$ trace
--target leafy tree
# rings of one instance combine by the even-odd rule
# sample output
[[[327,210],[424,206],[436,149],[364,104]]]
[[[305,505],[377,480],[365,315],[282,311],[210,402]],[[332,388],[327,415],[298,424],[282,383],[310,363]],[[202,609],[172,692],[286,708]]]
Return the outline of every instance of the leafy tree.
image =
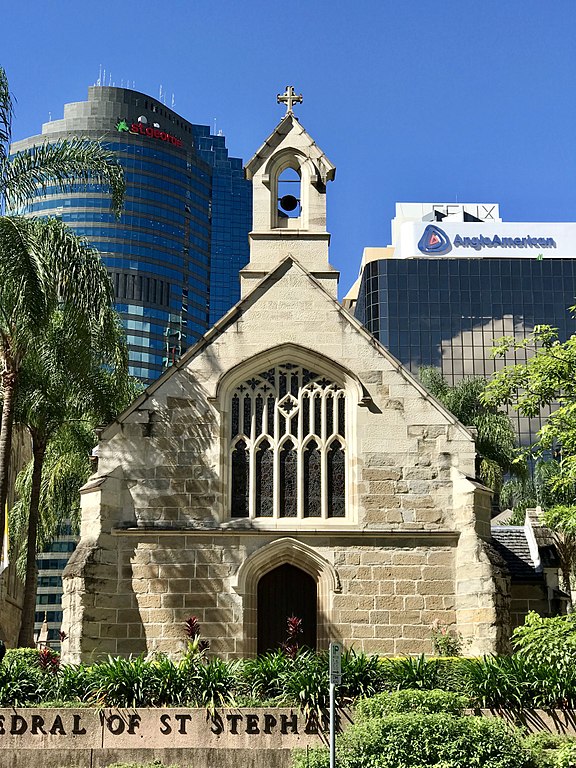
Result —
[[[111,287],[94,281],[94,271],[87,268],[94,259],[87,258],[79,252],[78,241],[66,235],[62,227],[55,223],[43,226],[38,222],[0,215],[0,350],[3,405],[0,429],[0,531],[4,530],[5,511],[12,432],[14,399],[20,368],[30,342],[47,321],[54,303],[61,300],[76,304],[79,311],[88,309],[93,295],[96,300],[94,314],[99,311],[104,293],[111,300]],[[90,181],[111,188],[112,206],[118,213],[122,203],[124,192],[123,172],[115,156],[98,142],[80,138],[64,139],[10,155],[14,100],[10,93],[5,70],[0,67],[0,214],[24,204],[34,195],[44,192],[49,184],[64,190],[72,190],[76,184]]]
[[[466,378],[454,385],[448,384],[438,368],[421,368],[419,375],[424,386],[463,424],[476,429],[476,449],[477,453],[476,468],[477,475],[484,484],[498,494],[502,488],[504,477],[507,473],[520,477],[525,477],[527,472],[526,463],[516,444],[516,436],[508,415],[496,406],[486,404],[483,399],[483,394],[488,382],[482,378]]]
[[[110,307],[98,327],[86,321],[86,317],[68,316],[65,308],[59,307],[53,313],[47,330],[31,344],[22,365],[15,412],[17,420],[27,428],[31,438],[33,456],[31,470],[28,474],[29,485],[26,489],[25,526],[19,526],[23,534],[26,529],[26,557],[24,601],[19,646],[33,645],[34,618],[37,582],[36,562],[39,524],[43,527],[43,537],[55,533],[54,524],[70,511],[70,470],[79,487],[86,476],[77,477],[86,468],[88,452],[80,439],[87,436],[77,426],[91,426],[112,420],[130,401],[135,393],[128,374],[125,338],[114,311]],[[45,473],[47,450],[51,451],[50,473]]]
[[[570,577],[576,565],[576,335],[561,343],[557,330],[548,325],[538,325],[530,336],[520,340],[510,337],[501,338],[495,348],[495,355],[503,356],[510,350],[523,349],[531,354],[525,362],[505,367],[495,375],[483,394],[483,400],[488,406],[511,405],[524,416],[533,417],[539,415],[543,406],[553,406],[553,410],[538,434],[538,442],[533,448],[535,455],[542,457],[552,452],[558,457],[557,461],[544,463],[549,471],[542,484],[542,504],[545,508],[543,521],[554,533],[561,561],[564,589],[570,595]]]
[[[540,414],[542,407],[557,404],[540,431],[536,451],[541,454],[552,451],[560,451],[560,471],[550,478],[546,486],[553,491],[562,490],[570,494],[576,479],[576,335],[572,335],[566,342],[560,342],[557,330],[548,325],[538,325],[530,336],[520,340],[510,337],[502,337],[495,348],[495,355],[503,356],[510,350],[523,349],[532,354],[525,362],[506,367],[494,375],[482,396],[483,401],[489,408],[509,404],[526,417],[535,417]]]

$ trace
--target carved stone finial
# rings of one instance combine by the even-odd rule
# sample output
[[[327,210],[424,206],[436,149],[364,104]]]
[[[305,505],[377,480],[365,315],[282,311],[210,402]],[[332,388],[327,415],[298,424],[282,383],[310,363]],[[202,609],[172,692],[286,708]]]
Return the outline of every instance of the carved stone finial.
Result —
[[[277,103],[282,103],[286,104],[286,115],[293,114],[293,105],[296,103],[303,103],[303,98],[302,94],[297,95],[294,91],[294,87],[290,85],[291,86],[286,86],[286,90],[284,94],[277,94]]]

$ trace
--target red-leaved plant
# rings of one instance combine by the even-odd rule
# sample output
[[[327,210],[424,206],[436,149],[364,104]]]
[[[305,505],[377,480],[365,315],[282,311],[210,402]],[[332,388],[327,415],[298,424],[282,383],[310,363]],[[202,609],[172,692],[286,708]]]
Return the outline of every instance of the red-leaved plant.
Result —
[[[299,645],[298,636],[303,633],[302,626],[302,619],[296,616],[292,616],[287,619],[287,634],[285,642],[282,644],[281,648],[289,658],[293,659],[297,656],[299,649]]]
[[[184,622],[184,631],[187,638],[187,655],[190,656],[198,655],[203,657],[209,649],[211,643],[206,639],[202,639],[200,636],[200,624],[196,616],[191,616]]]
[[[60,656],[53,651],[49,647],[45,646],[39,651],[38,658],[38,666],[45,672],[55,674],[58,672],[60,665]]]

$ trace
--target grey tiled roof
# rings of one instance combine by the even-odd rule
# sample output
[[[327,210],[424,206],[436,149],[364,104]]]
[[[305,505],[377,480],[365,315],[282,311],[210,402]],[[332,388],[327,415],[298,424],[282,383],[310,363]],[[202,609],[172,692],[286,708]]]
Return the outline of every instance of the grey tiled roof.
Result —
[[[505,561],[513,581],[539,581],[543,578],[542,573],[536,571],[531,556],[524,528],[520,526],[492,526],[493,547],[501,554]]]

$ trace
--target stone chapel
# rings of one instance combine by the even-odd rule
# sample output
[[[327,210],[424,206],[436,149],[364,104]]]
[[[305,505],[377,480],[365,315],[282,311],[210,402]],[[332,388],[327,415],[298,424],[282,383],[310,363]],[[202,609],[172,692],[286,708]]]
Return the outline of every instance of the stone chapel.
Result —
[[[184,647],[183,622],[195,614],[214,653],[226,658],[249,656],[277,647],[285,639],[288,616],[301,617],[304,644],[322,650],[333,639],[355,649],[386,654],[432,652],[431,629],[434,620],[463,634],[471,654],[497,652],[507,639],[506,588],[490,542],[490,495],[475,479],[475,446],[472,434],[449,413],[337,302],[338,274],[328,260],[330,236],[326,229],[326,191],[336,169],[293,114],[293,89],[288,88],[287,113],[246,166],[246,176],[253,180],[254,212],[250,262],[241,273],[242,298],[203,338],[101,433],[97,471],[82,489],[81,539],[64,573],[63,658],[68,662],[95,660],[101,656],[159,651],[177,655]],[[281,195],[285,177],[292,178],[289,197]]]

